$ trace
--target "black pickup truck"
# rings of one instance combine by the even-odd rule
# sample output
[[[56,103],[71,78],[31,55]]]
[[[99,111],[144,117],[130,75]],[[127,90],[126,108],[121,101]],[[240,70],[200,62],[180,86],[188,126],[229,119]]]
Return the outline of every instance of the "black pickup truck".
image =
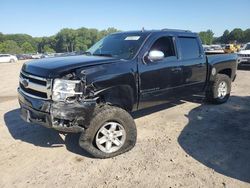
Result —
[[[114,33],[104,38],[92,46],[84,55],[76,56],[41,59],[25,63],[21,69],[19,86],[18,90],[21,109],[21,117],[28,122],[38,124],[64,132],[81,132],[79,143],[81,147],[95,157],[106,158],[115,156],[131,149],[136,144],[137,132],[135,124],[130,112],[168,102],[174,99],[183,98],[204,91],[208,101],[218,104],[226,102],[230,96],[231,82],[236,78],[236,55],[226,55],[206,56],[204,52],[198,35],[189,31],[179,30],[154,30],[152,31],[135,31]]]

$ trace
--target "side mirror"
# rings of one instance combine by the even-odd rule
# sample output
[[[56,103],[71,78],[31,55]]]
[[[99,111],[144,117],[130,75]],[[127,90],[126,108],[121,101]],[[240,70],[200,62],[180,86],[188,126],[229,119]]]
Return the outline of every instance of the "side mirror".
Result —
[[[164,53],[161,51],[155,50],[153,50],[149,52],[148,59],[153,62],[154,61],[158,61],[164,59]]]

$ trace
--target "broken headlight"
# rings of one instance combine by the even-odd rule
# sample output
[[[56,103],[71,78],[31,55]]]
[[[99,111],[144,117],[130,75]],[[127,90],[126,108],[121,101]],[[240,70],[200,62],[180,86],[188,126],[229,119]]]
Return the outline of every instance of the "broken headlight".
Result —
[[[59,79],[55,79],[53,84],[52,99],[52,100],[57,101],[67,101],[65,100],[71,101],[71,100],[76,98],[77,96],[82,95],[81,88],[81,81],[79,80],[69,80]]]

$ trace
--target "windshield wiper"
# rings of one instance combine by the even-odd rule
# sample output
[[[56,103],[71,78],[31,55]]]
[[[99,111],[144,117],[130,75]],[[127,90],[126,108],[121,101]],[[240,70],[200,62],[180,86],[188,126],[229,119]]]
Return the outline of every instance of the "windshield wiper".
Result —
[[[104,54],[100,53],[101,54],[91,54],[95,56],[100,56],[113,57],[113,55],[111,54],[106,54],[102,53]]]

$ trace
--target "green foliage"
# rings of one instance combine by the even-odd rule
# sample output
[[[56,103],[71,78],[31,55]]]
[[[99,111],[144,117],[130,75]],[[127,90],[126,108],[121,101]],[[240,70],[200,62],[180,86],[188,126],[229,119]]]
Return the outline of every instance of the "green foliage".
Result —
[[[9,34],[5,35],[0,32],[0,53],[11,53],[15,54],[22,53],[31,53],[36,52],[43,53],[64,52],[81,51],[85,51],[96,42],[108,34],[119,31],[114,28],[109,28],[105,30],[100,31],[96,29],[89,29],[82,27],[84,28],[74,29],[65,28],[59,31],[56,35],[48,37],[34,37],[34,38],[29,35],[25,34]],[[15,48],[9,48],[10,45]]]
[[[244,41],[245,41],[248,42],[246,41],[250,42],[250,29],[248,29],[244,31]]]
[[[77,34],[76,30],[65,28],[66,29],[62,29],[58,34],[57,32],[56,39],[58,42],[57,46],[59,47],[61,51],[67,51],[65,52],[74,51],[75,46],[76,42],[76,40],[78,33]]]
[[[84,51],[86,50],[99,40],[105,36],[111,33],[117,32],[118,30],[114,28],[109,28],[106,30],[99,31],[96,29],[88,29],[83,27],[75,30],[66,28],[58,32],[55,37],[56,41],[56,48],[55,48],[57,52]]]
[[[36,52],[43,53],[63,52],[80,51],[85,51],[95,43],[102,38],[107,35],[111,33],[117,32],[118,30],[114,28],[109,28],[105,30],[90,29],[82,27],[83,28],[75,29],[65,28],[61,30],[55,35],[48,37],[33,37],[29,35],[25,34],[2,34],[0,31],[0,53],[10,53],[14,54],[25,53],[32,53]],[[229,43],[234,42],[243,43],[250,42],[250,29],[244,30],[237,28],[231,31],[225,30],[222,36],[214,39],[214,33],[210,30],[200,32],[199,34],[203,44],[222,43]]]
[[[208,31],[203,31],[199,33],[199,35],[201,39],[203,44],[209,45],[212,44],[214,37],[213,38],[214,34],[212,31],[213,30],[206,30]]]
[[[8,35],[4,35],[4,41],[9,40],[15,41],[20,48],[22,44],[26,42],[30,43],[34,49],[35,47],[36,49],[36,44],[32,36],[25,34],[6,34]]]
[[[229,30],[225,30],[221,38],[221,42],[227,44],[225,43],[229,43],[229,40],[228,42],[229,38],[229,34],[230,34]]]
[[[44,48],[43,48],[45,53],[55,53],[55,50],[51,48],[50,47],[49,45],[45,45]]]
[[[4,40],[4,36],[0,31],[0,42],[3,42]]]
[[[229,30],[225,30],[222,36],[218,38],[216,42],[219,43],[227,44],[228,43],[245,43],[250,42],[250,29],[248,29],[244,31],[243,30],[239,28],[236,28],[234,29],[230,32]]]
[[[233,30],[232,30],[229,35],[230,36],[228,36],[230,41],[232,41],[243,42],[244,40],[244,31],[241,29],[237,28]]]
[[[11,40],[7,40],[3,42],[0,45],[0,53],[7,53],[14,54],[18,54],[22,53],[22,50],[15,41]]]
[[[21,46],[21,48],[24,54],[25,53],[34,53],[35,51],[35,50],[32,45],[28,42],[24,42]]]

